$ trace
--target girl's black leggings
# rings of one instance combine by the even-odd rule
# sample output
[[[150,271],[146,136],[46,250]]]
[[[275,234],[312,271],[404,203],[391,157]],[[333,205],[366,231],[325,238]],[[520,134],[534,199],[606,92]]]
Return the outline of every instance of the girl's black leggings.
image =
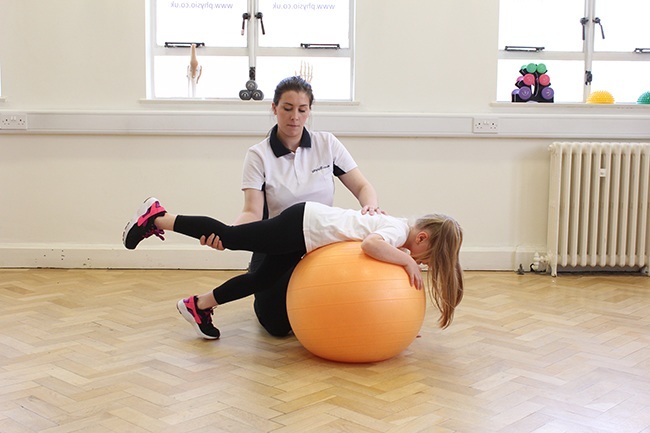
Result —
[[[221,304],[245,297],[270,287],[292,268],[306,252],[303,230],[304,203],[299,203],[288,208],[280,214],[273,218],[235,226],[225,224],[210,217],[198,216],[177,216],[174,227],[175,232],[198,239],[202,236],[208,236],[213,233],[219,236],[224,247],[231,250],[242,250],[267,254],[256,271],[237,276],[227,281],[213,290],[213,294],[217,303]]]

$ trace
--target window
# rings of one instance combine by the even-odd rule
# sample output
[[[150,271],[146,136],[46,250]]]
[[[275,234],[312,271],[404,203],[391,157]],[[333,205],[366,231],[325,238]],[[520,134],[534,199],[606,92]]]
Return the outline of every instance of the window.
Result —
[[[499,50],[497,96],[498,101],[511,101],[521,76],[520,69],[530,64],[542,65],[546,67],[555,102],[584,102],[592,91],[600,90],[610,92],[617,103],[635,103],[640,96],[650,89],[647,78],[650,73],[650,34],[647,29],[647,18],[650,14],[650,1],[644,0],[500,0]]]
[[[311,79],[318,100],[351,100],[353,96],[354,0],[218,0],[214,1],[190,0],[146,0],[149,8],[147,91],[147,98],[180,98],[259,99],[260,94],[251,94],[253,90],[260,90],[266,99],[272,98],[275,87],[282,78],[299,74]],[[195,51],[200,70],[197,83],[190,78],[191,43],[196,45]]]

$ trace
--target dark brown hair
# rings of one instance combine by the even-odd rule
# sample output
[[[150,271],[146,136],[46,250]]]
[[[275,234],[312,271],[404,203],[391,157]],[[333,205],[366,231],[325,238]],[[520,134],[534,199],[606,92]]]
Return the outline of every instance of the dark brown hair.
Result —
[[[280,82],[276,87],[273,99],[273,103],[277,106],[283,94],[288,91],[293,91],[305,93],[308,97],[309,101],[309,107],[310,109],[314,100],[312,88],[311,84],[299,76],[293,76],[284,79],[280,81]]]

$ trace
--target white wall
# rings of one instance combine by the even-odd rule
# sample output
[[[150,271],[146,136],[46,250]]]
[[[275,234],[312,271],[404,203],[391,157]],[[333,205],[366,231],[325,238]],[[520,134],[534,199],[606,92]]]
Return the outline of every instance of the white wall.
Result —
[[[230,222],[238,214],[243,200],[239,185],[245,149],[260,140],[273,123],[268,102],[225,102],[145,103],[145,0],[64,0],[2,0],[0,19],[0,63],[2,82],[0,113],[27,112],[30,128],[27,132],[0,131],[0,267],[137,267],[244,268],[248,254],[215,252],[171,233],[164,244],[151,240],[136,252],[125,251],[121,244],[121,229],[141,200],[156,194],[172,212],[210,214]],[[411,216],[436,210],[454,215],[466,230],[462,261],[467,269],[514,269],[522,262],[526,267],[535,251],[545,251],[548,186],[548,144],[557,139],[620,139],[645,140],[650,138],[650,111],[640,108],[495,105],[498,0],[470,0],[461,2],[357,0],[357,105],[315,104],[312,126],[325,125],[342,139],[380,193],[381,205],[395,215]],[[470,131],[474,116],[488,116],[501,121],[501,134],[477,136]],[[337,205],[356,207],[354,199],[339,185]],[[402,130],[412,124],[413,133]]]

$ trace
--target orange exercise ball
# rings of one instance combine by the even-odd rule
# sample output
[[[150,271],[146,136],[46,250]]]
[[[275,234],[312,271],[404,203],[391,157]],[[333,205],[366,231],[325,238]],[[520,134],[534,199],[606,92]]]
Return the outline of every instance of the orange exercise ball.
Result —
[[[287,312],[294,333],[299,341],[308,351],[322,358],[338,362],[363,363],[382,361],[398,354],[411,344],[418,334],[423,322],[426,308],[425,292],[410,286],[407,274],[402,266],[381,262],[366,255],[360,248],[361,242],[339,242],[312,251],[301,260],[292,274],[287,293]]]

